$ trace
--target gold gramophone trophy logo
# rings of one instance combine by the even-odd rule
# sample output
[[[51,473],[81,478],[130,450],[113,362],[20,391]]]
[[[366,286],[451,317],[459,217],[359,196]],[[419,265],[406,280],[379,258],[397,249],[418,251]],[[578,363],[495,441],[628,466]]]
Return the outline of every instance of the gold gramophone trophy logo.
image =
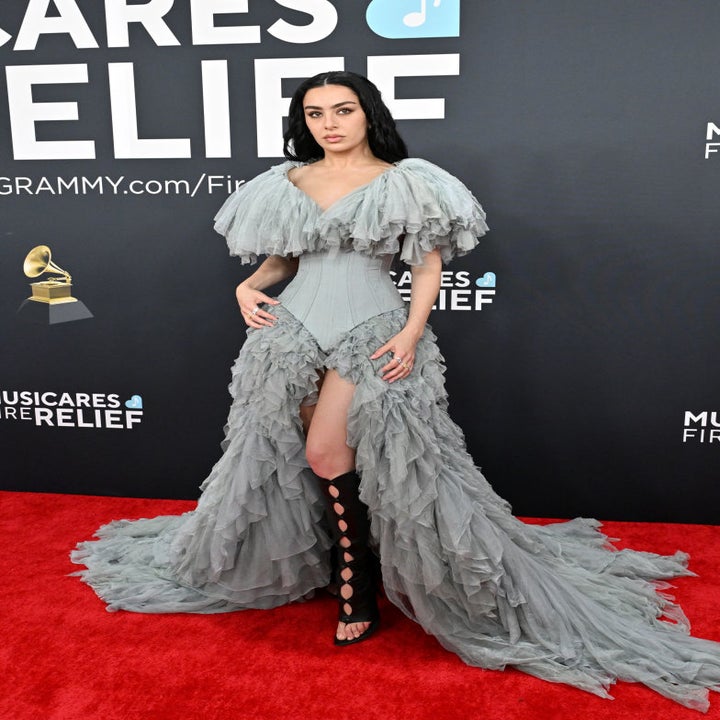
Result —
[[[32,249],[25,258],[23,269],[27,277],[36,278],[46,273],[52,274],[50,278],[30,283],[32,295],[24,301],[18,309],[18,315],[27,321],[43,324],[54,324],[91,318],[92,314],[83,302],[72,296],[72,279],[69,273],[53,262],[50,247],[41,244]]]

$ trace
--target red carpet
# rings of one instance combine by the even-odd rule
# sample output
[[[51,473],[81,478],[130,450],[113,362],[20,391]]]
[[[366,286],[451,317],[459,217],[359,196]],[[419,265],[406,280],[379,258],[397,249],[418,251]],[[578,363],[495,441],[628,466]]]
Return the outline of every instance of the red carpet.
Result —
[[[679,720],[703,717],[640,686],[621,683],[613,688],[614,701],[603,700],[570,687],[546,683],[515,671],[484,671],[466,666],[393,608],[383,604],[383,626],[375,638],[354,647],[336,648],[331,644],[336,609],[330,596],[270,611],[255,611],[209,616],[107,613],[91,589],[67,574],[75,569],[67,555],[77,541],[90,538],[97,526],[112,519],[181,513],[195,506],[193,502],[0,492],[0,567],[4,584],[0,606],[0,719],[5,720],[298,720],[321,718],[329,720],[464,719],[506,720],[599,719]],[[604,530],[624,545],[668,554],[681,547],[692,555],[691,567],[700,577],[678,579],[675,593],[693,623],[693,633],[720,641],[720,527],[607,522]],[[712,694],[709,718],[720,719],[720,694]]]

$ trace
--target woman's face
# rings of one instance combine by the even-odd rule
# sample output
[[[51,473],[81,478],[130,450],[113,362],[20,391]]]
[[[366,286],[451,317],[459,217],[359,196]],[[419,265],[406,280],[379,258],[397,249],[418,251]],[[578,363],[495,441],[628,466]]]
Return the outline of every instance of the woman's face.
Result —
[[[305,95],[303,102],[306,126],[325,153],[344,153],[352,150],[366,148],[368,144],[367,137],[367,119],[357,96],[351,89],[341,85],[326,85],[309,90]]]

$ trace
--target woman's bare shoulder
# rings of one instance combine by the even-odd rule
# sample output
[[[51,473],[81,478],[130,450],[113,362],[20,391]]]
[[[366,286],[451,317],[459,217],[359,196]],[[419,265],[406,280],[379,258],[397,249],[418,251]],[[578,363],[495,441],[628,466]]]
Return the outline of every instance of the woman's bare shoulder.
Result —
[[[306,164],[301,165],[296,165],[288,169],[287,173],[287,177],[293,184],[297,184],[304,177],[305,177],[310,166]]]

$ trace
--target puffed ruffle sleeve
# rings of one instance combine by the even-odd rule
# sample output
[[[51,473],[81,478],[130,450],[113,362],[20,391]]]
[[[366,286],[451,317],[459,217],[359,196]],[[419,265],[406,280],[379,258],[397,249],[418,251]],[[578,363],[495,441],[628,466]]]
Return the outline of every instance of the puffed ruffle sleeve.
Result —
[[[287,170],[293,163],[284,163],[273,167],[242,185],[229,196],[214,218],[216,231],[225,237],[231,255],[238,256],[244,264],[257,262],[258,256],[267,255],[297,256],[314,248],[313,238],[315,234],[311,214],[307,206],[307,198],[287,178]]]
[[[425,254],[434,249],[439,250],[443,262],[468,254],[478,243],[478,239],[488,231],[485,212],[471,192],[459,179],[432,163],[421,159],[410,158],[400,162],[394,171],[390,171],[385,175],[386,186],[377,188],[375,218],[369,207],[366,215],[359,213],[354,229],[355,236],[354,243],[355,249],[366,242],[374,245],[373,254],[387,250],[397,252],[400,248],[400,259],[411,265],[421,264]],[[358,227],[365,216],[374,220],[366,227]]]

